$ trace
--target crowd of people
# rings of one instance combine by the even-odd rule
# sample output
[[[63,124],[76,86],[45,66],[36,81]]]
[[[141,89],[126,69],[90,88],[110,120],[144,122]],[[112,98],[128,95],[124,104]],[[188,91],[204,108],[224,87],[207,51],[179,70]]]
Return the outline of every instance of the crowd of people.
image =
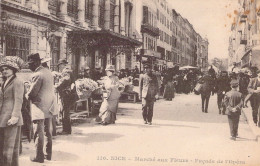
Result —
[[[220,114],[227,114],[230,127],[231,139],[235,140],[237,136],[239,117],[243,107],[247,107],[247,103],[250,102],[252,109],[252,114],[255,124],[260,128],[260,70],[254,67],[249,70],[243,70],[232,72],[222,71],[218,74],[212,67],[207,71],[202,72],[195,69],[182,70],[177,66],[160,71],[157,66],[152,67],[150,64],[143,64],[144,71],[140,72],[137,66],[132,70],[125,69],[117,72],[114,65],[108,65],[102,72],[101,68],[91,69],[87,66],[84,66],[76,78],[66,59],[60,59],[58,65],[59,72],[53,72],[49,69],[48,62],[51,58],[47,58],[42,59],[38,53],[29,55],[27,61],[28,67],[32,72],[32,76],[30,80],[26,82],[22,81],[17,75],[22,66],[22,60],[18,57],[4,57],[0,63],[1,78],[0,105],[0,165],[11,166],[19,165],[19,155],[22,151],[22,134],[26,133],[29,141],[33,138],[36,147],[34,156],[30,157],[32,162],[36,162],[43,163],[45,159],[52,160],[52,138],[56,134],[56,123],[58,114],[61,114],[62,120],[62,134],[72,134],[70,111],[79,99],[76,88],[75,81],[78,79],[90,79],[99,83],[103,98],[96,121],[103,125],[114,124],[116,121],[119,99],[125,88],[121,80],[126,78],[130,82],[135,85],[139,86],[139,98],[142,104],[142,113],[144,124],[152,125],[154,102],[161,96],[166,100],[170,101],[174,99],[176,93],[182,93],[187,94],[194,93],[201,96],[202,112],[208,113],[209,100],[211,95],[217,94],[217,103]],[[48,137],[45,147],[44,140],[44,136]]]

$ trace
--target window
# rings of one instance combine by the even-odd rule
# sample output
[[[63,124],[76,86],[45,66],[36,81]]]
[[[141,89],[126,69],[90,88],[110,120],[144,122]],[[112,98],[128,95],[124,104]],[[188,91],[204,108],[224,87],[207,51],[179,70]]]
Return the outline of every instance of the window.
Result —
[[[48,7],[49,10],[51,14],[57,16],[58,10],[59,9],[58,4],[59,4],[58,0],[49,0]]]
[[[85,18],[87,21],[91,21],[92,17],[93,0],[85,0]]]
[[[78,0],[68,0],[67,9],[68,15],[75,19],[77,18],[78,10]]]
[[[157,20],[159,20],[159,18],[160,14],[158,8],[157,10]]]
[[[18,56],[24,60],[25,62],[27,59],[27,55],[31,54],[30,53],[31,40],[31,31],[29,28],[19,27],[11,24],[7,24],[6,27],[6,56]]]
[[[103,29],[104,28],[104,24],[105,20],[104,21],[105,7],[105,1],[103,0],[99,0],[99,27]]]
[[[115,8],[115,0],[110,0],[110,29],[114,30],[114,22]]]

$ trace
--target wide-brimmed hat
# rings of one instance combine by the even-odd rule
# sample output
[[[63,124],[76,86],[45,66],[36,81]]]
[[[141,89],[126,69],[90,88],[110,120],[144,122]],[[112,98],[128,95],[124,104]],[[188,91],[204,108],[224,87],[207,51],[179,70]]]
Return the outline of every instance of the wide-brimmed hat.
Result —
[[[53,59],[49,57],[45,57],[41,59],[41,63],[45,63],[51,61]]]
[[[64,57],[63,59],[59,59],[58,64],[58,66],[62,64],[68,64],[68,62]]]
[[[4,66],[10,67],[18,71],[21,69],[21,68],[18,63],[19,57],[18,58],[14,56],[7,56],[1,60],[0,64],[0,68]]]
[[[114,73],[115,69],[114,65],[107,65],[107,66],[105,70],[106,71],[113,71]]]
[[[41,61],[41,59],[39,53],[34,53],[36,54],[32,54],[28,55],[27,60],[29,61],[26,63],[33,63],[37,61]]]

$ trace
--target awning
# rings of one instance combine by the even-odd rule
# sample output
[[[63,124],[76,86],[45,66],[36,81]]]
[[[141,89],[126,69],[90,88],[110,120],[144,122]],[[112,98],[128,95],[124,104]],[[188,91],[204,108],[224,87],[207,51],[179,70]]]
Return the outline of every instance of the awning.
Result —
[[[256,67],[260,68],[260,45],[256,45],[258,46],[253,47],[252,50],[251,65]]]
[[[72,31],[68,33],[69,42],[70,46],[74,47],[75,48],[83,48],[95,46],[100,47],[106,48],[113,47],[126,47],[124,48],[131,47],[137,47],[142,45],[142,42],[139,41],[135,39],[116,33],[112,31],[104,30],[80,30],[78,31]]]

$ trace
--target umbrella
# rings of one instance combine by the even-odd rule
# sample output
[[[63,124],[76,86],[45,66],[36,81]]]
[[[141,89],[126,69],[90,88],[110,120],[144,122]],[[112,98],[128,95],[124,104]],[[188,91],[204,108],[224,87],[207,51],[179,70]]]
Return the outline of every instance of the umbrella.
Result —
[[[182,66],[184,67],[180,67],[179,70],[183,70],[192,69],[197,69],[197,67],[191,66]]]

